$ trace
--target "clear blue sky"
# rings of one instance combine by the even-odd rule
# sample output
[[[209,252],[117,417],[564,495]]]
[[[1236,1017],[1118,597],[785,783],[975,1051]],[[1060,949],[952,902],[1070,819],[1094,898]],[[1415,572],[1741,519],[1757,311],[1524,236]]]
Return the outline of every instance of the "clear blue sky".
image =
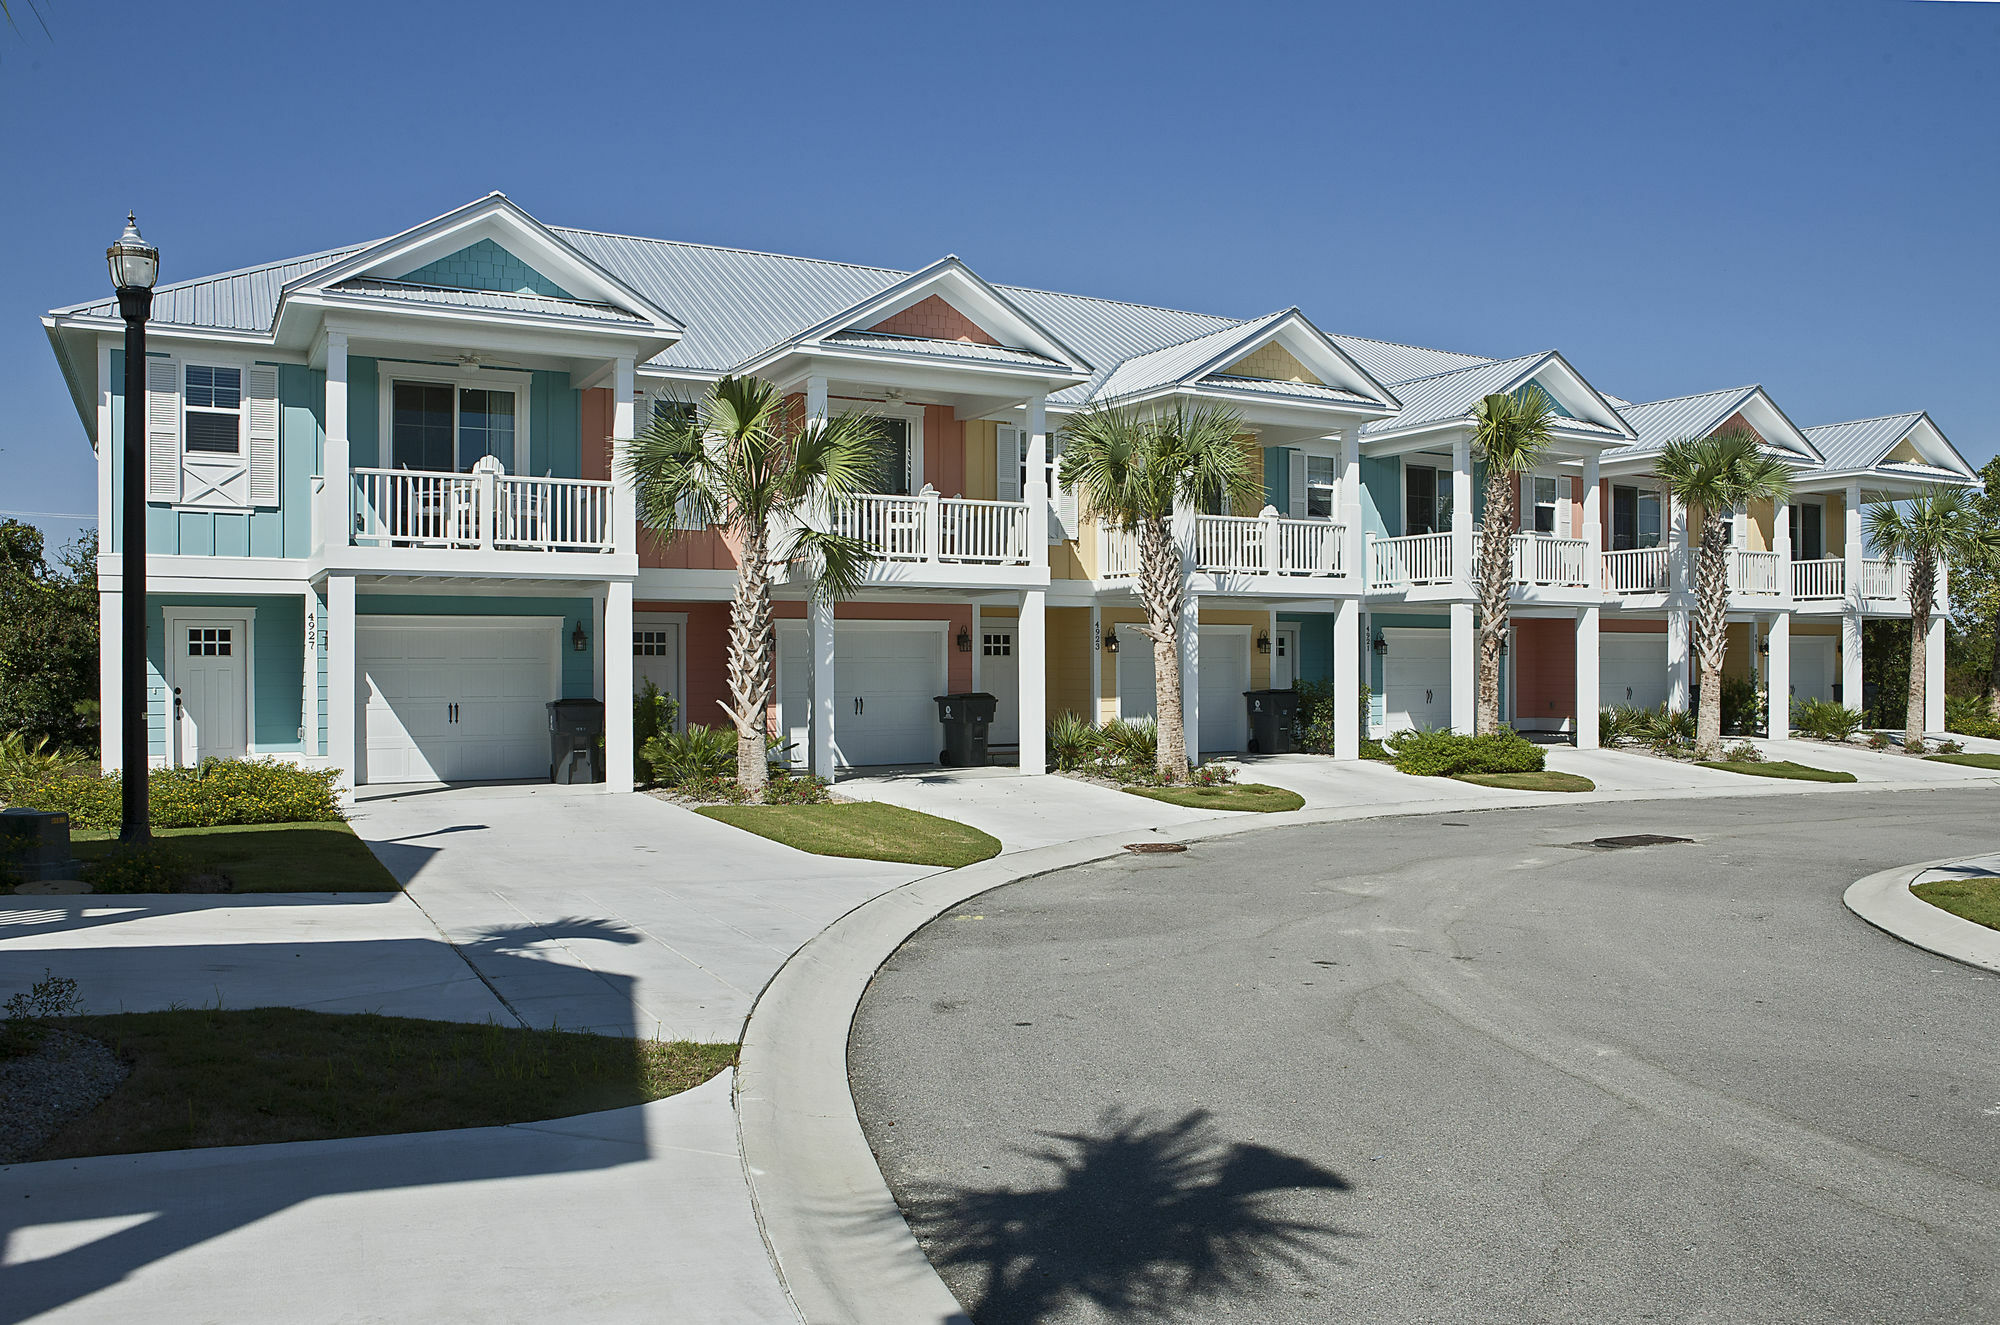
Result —
[[[92,511],[91,455],[37,316],[107,291],[102,254],[131,206],[163,254],[163,280],[182,279],[392,233],[497,188],[548,222],[909,268],[955,251],[987,278],[1245,317],[1297,303],[1325,329],[1499,356],[1557,346],[1603,390],[1640,400],[1759,381],[1802,426],[1924,407],[1976,464],[2000,446],[1994,231],[2000,218],[2000,4],[1840,0],[1632,5],[1585,3],[802,5],[92,4],[39,0],[51,37],[13,0],[23,31],[0,36],[5,205],[0,207],[0,510]]]

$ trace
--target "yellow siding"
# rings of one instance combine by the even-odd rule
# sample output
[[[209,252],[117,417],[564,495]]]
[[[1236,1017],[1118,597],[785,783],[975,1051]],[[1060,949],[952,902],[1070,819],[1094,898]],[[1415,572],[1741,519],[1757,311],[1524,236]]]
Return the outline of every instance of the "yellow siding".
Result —
[[[989,420],[969,420],[964,423],[964,485],[966,497],[981,500],[997,500],[995,445],[997,423]]]
[[[1841,492],[1828,492],[1824,494],[1823,527],[1824,554],[1830,559],[1843,557],[1845,553],[1845,494]]]
[[[1774,505],[1770,500],[1752,501],[1749,512],[1750,523],[1746,545],[1749,550],[1760,551],[1773,550],[1775,533],[1773,526],[1774,514]]]
[[[1087,718],[1094,717],[1090,700],[1090,610],[1079,606],[1047,609],[1047,707],[1049,720],[1066,710]]]
[[[1200,612],[1200,622],[1205,625],[1241,625],[1251,627],[1251,689],[1263,689],[1270,684],[1270,655],[1259,652],[1254,645],[1257,635],[1270,630],[1269,611],[1205,609]],[[1106,655],[1101,669],[1100,684],[1100,721],[1117,716],[1117,695],[1116,656]],[[1138,625],[1145,621],[1144,610],[1134,607],[1104,607],[1101,612],[1103,629],[1109,633],[1122,624]],[[1083,658],[1086,670],[1082,690],[1086,692],[1088,655]],[[1051,688],[1055,684],[1052,671]]]
[[[1753,645],[1750,638],[1750,622],[1732,622],[1726,626],[1726,649],[1723,670],[1724,677],[1747,681],[1750,677],[1749,655]]]
[[[1301,362],[1280,344],[1273,342],[1221,370],[1222,374],[1321,385],[1326,385],[1308,370]]]
[[[1078,540],[1067,540],[1059,545],[1050,545],[1048,553],[1051,580],[1087,580],[1093,577],[1079,549]]]
[[[1805,622],[1795,616],[1790,632],[1795,636],[1803,635],[1812,636],[1839,636],[1842,628],[1837,624]]]
[[[1905,439],[1889,452],[1885,458],[1885,462],[1894,462],[1914,464],[1928,464],[1910,441]]]

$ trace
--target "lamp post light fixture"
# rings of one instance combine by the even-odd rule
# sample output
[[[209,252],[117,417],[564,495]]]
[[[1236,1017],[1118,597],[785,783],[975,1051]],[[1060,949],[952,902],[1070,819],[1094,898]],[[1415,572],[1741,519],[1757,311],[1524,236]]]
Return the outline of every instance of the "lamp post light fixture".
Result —
[[[129,212],[127,228],[107,250],[109,272],[125,324],[122,460],[123,493],[117,529],[121,584],[121,843],[140,846],[150,841],[147,653],[145,429],[146,391],[145,329],[158,272],[159,250],[145,242],[136,226],[136,215]]]

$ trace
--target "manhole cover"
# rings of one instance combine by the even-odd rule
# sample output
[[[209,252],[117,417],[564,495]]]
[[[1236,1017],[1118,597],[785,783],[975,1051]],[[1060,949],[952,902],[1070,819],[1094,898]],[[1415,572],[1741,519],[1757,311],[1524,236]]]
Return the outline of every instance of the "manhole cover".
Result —
[[[1633,848],[1649,846],[1693,842],[1689,838],[1656,834],[1642,833],[1617,836],[1600,837],[1585,845],[1607,850]]]
[[[1161,854],[1186,852],[1186,844],[1174,842],[1145,842],[1141,843],[1126,844],[1124,849],[1137,854]]]

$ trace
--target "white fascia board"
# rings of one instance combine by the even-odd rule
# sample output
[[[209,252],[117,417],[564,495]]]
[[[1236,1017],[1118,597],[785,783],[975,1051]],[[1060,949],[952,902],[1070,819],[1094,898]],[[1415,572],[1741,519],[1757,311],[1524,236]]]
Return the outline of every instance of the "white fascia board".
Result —
[[[1386,406],[1385,413],[1401,408],[1400,400],[1312,323],[1296,306],[1281,313],[1276,319],[1232,343],[1194,371],[1183,375],[1183,381],[1195,382],[1275,341],[1285,341],[1284,347],[1328,385],[1375,397]],[[1354,385],[1327,379],[1346,375]],[[1332,373],[1326,371],[1329,367],[1339,370]]]
[[[307,559],[237,557],[149,554],[145,560],[149,592],[212,594],[285,594],[302,592],[312,573]],[[104,553],[96,560],[100,589],[116,592],[122,584],[122,554]]]
[[[1920,454],[1928,457],[1927,462],[1938,468],[1956,470],[1970,479],[1976,479],[1977,470],[1957,449],[1925,411],[1920,413],[1909,429],[1883,452],[1883,459],[1904,440],[1910,440]],[[1927,446],[1913,440],[1921,433],[1927,433],[1932,444]]]
[[[147,335],[149,348],[157,342],[171,340],[254,347],[271,347],[276,345],[276,337],[270,332],[262,332],[208,328],[149,320]],[[94,332],[124,337],[125,323],[114,318],[59,317],[54,319],[55,329]]]
[[[1398,455],[1452,442],[1454,433],[1472,430],[1472,421],[1462,416],[1458,418],[1433,421],[1404,429],[1394,429],[1361,438],[1361,447],[1363,455],[1382,456]]]
[[[495,322],[468,323],[451,319],[412,319],[382,309],[354,311],[338,310],[311,343],[313,363],[324,365],[325,331],[339,331],[348,335],[350,356],[389,357],[415,350],[435,352],[436,357],[448,360],[469,349],[496,352],[522,358],[527,365],[562,372],[572,360],[596,361],[629,355],[637,359],[647,352],[657,352],[658,342],[593,335],[572,327],[540,328]]]
[[[371,299],[343,299],[334,293],[300,295],[287,302],[287,312],[317,310],[325,317],[339,320],[351,334],[364,327],[374,334],[394,335],[393,327],[428,326],[444,330],[469,330],[484,334],[496,331],[535,332],[538,344],[548,346],[548,336],[576,337],[574,344],[589,346],[585,353],[606,353],[605,340],[621,343],[629,353],[649,358],[675,343],[652,328],[628,323],[585,323],[575,319],[503,310],[477,310],[457,307],[408,304],[390,305]],[[548,349],[548,353],[567,353],[571,351]],[[281,324],[292,320],[281,316]]]
[[[875,294],[800,332],[774,351],[796,346],[819,345],[825,337],[866,323],[870,326],[949,288],[960,296],[957,301],[947,298],[946,303],[979,305],[985,322],[993,322],[1028,343],[1026,347],[1057,361],[1078,381],[1088,378],[1094,369],[1054,333],[951,254]]]
[[[470,549],[441,549],[353,546],[328,548],[308,564],[312,578],[327,573],[529,581],[540,580],[579,582],[633,580],[638,571],[636,554],[543,552]]]
[[[97,449],[97,398],[99,386],[97,380],[97,356],[94,352],[96,338],[83,328],[73,332],[59,326],[54,316],[44,316],[42,322],[72,400],[93,450]]]
[[[1050,394],[1078,380],[1070,375],[1056,376],[1017,365],[940,362],[895,355],[849,354],[816,349],[792,351],[767,362],[747,364],[732,370],[733,375],[762,375],[786,391],[797,388],[810,376],[824,376],[831,381],[852,382],[944,395],[971,395],[1025,401],[1037,394]]]

